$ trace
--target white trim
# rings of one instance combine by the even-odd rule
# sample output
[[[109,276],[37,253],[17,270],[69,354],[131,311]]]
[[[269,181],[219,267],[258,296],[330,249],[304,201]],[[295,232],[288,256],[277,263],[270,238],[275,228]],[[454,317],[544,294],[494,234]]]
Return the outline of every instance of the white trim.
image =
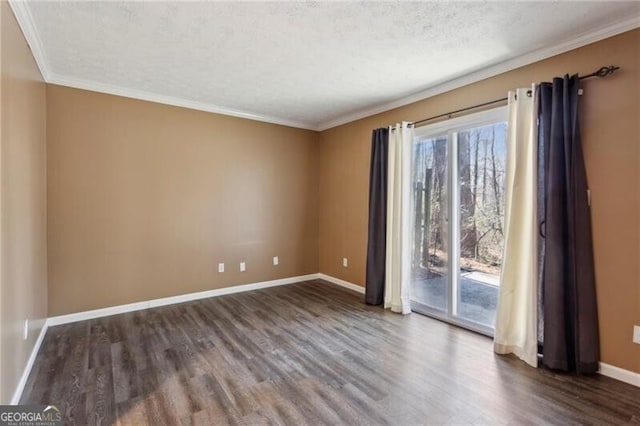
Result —
[[[22,0],[9,0],[9,4],[32,51],[36,62],[45,81],[49,83],[160,103],[270,123],[317,131],[322,131],[363,118],[406,105],[489,78],[494,76],[613,36],[640,27],[640,15],[633,16],[621,21],[582,34],[565,42],[540,49],[470,73],[434,84],[432,87],[409,96],[359,111],[318,125],[229,108],[222,106],[163,95],[70,77],[64,77],[50,72],[38,33],[26,1]]]
[[[92,81],[62,76],[49,70],[43,47],[28,6],[28,2],[23,0],[9,0],[8,2],[31,49],[37,65],[46,83],[54,84],[86,90],[153,102],[230,116],[292,127],[318,131],[317,126],[308,123],[225,107],[213,104],[194,101],[187,99],[169,96]]]
[[[365,288],[362,286],[354,284],[350,282],[321,273],[317,273],[317,279],[321,279],[329,282],[356,292],[363,294],[365,293]]]
[[[108,316],[162,306],[219,296],[238,293],[255,290],[313,280],[318,278],[318,274],[311,274],[307,275],[234,286],[168,297],[98,309],[51,317],[47,321],[49,326],[52,326]]]
[[[331,283],[363,294],[365,288],[324,274],[316,273],[306,275],[234,286],[157,299],[87,311],[51,317],[45,320],[11,400],[10,405],[18,405],[40,348],[49,327],[108,316],[145,309],[219,296],[244,292],[272,287],[322,279]]]
[[[107,316],[127,312],[179,303],[195,300],[267,288],[277,286],[320,279],[364,295],[365,288],[356,284],[321,273],[317,273],[300,276],[228,287],[206,291],[164,298],[88,311],[48,318],[44,322],[11,400],[10,404],[18,405],[40,348],[49,327],[79,321]],[[600,363],[600,374],[640,387],[640,374],[604,363]]]
[[[45,320],[14,393],[10,403],[14,406],[18,404],[44,338],[49,327],[59,325],[134,311],[212,297],[244,292],[278,286],[319,279],[319,274],[312,274],[234,286],[175,296],[122,305],[52,317]]]
[[[39,351],[41,345],[48,328],[48,320],[45,320],[29,357],[26,364],[20,379],[17,385],[14,393],[10,403],[12,405],[17,405],[19,402],[22,395],[23,391],[32,369],[37,355]]]
[[[451,131],[459,132],[470,128],[482,126],[500,122],[506,122],[508,118],[508,107],[505,105],[466,115],[419,127],[414,130],[414,141],[437,136],[443,136]]]
[[[585,33],[562,43],[536,50],[477,71],[444,81],[418,93],[370,108],[365,109],[321,124],[317,127],[320,132],[331,128],[416,102],[507,72],[578,48],[622,33],[640,27],[640,14],[619,22],[594,30]],[[567,70],[572,73],[575,70]],[[594,71],[590,70],[583,70],[589,72]]]
[[[612,365],[600,362],[599,365],[599,372],[600,374],[635,386],[640,387],[640,374],[632,371],[623,369]]]
[[[46,326],[53,326],[92,319],[157,307],[181,303],[196,300],[219,296],[244,292],[278,286],[320,279],[324,280],[360,293],[364,293],[364,287],[327,275],[320,273],[306,275],[253,283],[197,292],[127,304],[74,313],[51,317],[47,319]]]
[[[47,83],[124,97],[180,107],[235,117],[291,127],[317,131],[317,127],[311,124],[247,111],[234,109],[222,106],[170,96],[129,88],[71,77],[67,77],[52,73],[47,80]]]
[[[48,83],[50,75],[47,65],[46,59],[40,38],[34,25],[34,21],[26,1],[10,0],[8,2],[31,50],[36,63],[44,80]]]

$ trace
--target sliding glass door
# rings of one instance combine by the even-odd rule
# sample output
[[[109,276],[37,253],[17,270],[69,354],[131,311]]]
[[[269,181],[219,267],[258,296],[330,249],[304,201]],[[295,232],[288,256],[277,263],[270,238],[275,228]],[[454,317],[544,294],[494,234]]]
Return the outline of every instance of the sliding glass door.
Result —
[[[506,150],[506,108],[500,108],[417,129],[412,154],[411,186],[412,196],[412,227],[410,236],[412,252],[411,275],[412,309],[487,334],[493,334],[502,255],[503,239],[504,185]]]

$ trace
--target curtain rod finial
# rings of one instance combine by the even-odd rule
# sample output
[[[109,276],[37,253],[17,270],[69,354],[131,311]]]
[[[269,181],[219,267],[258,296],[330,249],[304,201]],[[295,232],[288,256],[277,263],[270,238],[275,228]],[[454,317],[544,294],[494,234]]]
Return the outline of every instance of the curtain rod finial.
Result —
[[[620,69],[620,67],[612,65],[608,66],[602,67],[594,74],[600,77],[604,77],[611,74]]]

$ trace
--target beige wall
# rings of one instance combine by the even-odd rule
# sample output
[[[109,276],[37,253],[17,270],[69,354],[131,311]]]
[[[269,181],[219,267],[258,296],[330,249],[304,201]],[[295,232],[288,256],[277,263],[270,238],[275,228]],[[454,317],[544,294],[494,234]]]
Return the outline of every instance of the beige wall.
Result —
[[[48,213],[49,315],[56,315],[242,284],[314,273],[318,271],[317,243],[318,239],[317,166],[318,134],[314,132],[58,86],[48,85]],[[217,271],[217,262],[224,262],[227,270],[220,275]],[[239,261],[247,261],[247,272],[239,273]],[[272,257],[278,255],[280,266],[272,266]]]
[[[27,46],[6,3],[2,1],[2,72],[0,116],[1,191],[0,252],[0,403],[9,401],[46,313],[56,315],[246,283],[320,272],[363,285],[365,272],[370,130],[402,120],[414,120],[503,96],[507,90],[568,72],[589,72],[603,64],[616,63],[623,70],[605,81],[586,81],[582,107],[582,127],[588,175],[593,196],[593,222],[603,362],[640,373],[640,346],[631,343],[631,325],[640,323],[640,53],[640,29],[401,108],[318,133],[51,85],[46,90]],[[21,340],[22,325],[25,318],[33,320],[28,341]],[[247,261],[248,272],[239,273],[238,262]],[[216,263],[225,262],[227,271],[219,275]],[[280,267],[271,266],[271,256],[280,256]],[[349,257],[349,268],[341,267],[341,257]]]
[[[28,46],[7,3],[2,0],[0,4],[1,26],[1,50],[0,169],[1,173],[0,202],[0,266],[0,402],[8,403],[11,399],[47,314],[46,211],[46,89]],[[25,318],[30,321],[28,340],[23,340],[23,329]]]
[[[320,168],[319,263],[321,272],[364,286],[367,236],[368,182],[371,130],[404,120],[412,121],[501,97],[511,89],[571,72],[589,73],[603,65],[616,64],[623,68],[616,75],[603,80],[592,79],[584,82],[585,95],[581,99],[582,131],[588,177],[591,189],[595,260],[600,321],[602,362],[640,373],[640,346],[632,343],[632,325],[640,323],[640,172],[640,30],[635,30],[462,88],[391,111],[376,115],[325,131],[321,133]],[[348,257],[350,261],[348,269],[341,266],[341,257]]]

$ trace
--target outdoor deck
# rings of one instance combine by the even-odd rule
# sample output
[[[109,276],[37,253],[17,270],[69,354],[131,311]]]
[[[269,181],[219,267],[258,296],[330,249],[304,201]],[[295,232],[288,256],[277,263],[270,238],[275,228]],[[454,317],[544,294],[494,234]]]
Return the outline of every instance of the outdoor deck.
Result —
[[[499,277],[481,272],[473,271],[471,272],[462,272],[460,278],[460,298],[458,304],[458,314],[461,318],[481,324],[485,326],[494,327],[499,285]],[[441,310],[446,311],[447,295],[447,277],[430,272],[429,277],[423,276],[412,281],[411,296],[412,300],[427,306]]]

